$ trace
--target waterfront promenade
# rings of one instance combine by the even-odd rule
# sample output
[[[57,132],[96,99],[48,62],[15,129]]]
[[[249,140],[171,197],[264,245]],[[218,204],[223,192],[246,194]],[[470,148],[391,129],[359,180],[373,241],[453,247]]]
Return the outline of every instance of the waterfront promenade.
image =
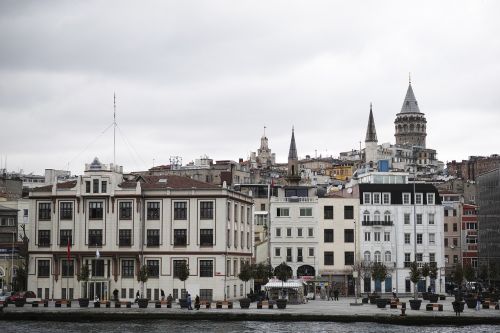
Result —
[[[354,298],[342,298],[338,301],[327,301],[317,300],[299,305],[288,305],[286,309],[257,309],[255,302],[251,304],[250,309],[240,309],[239,302],[235,302],[233,309],[207,309],[193,310],[181,309],[178,304],[174,304],[172,308],[155,308],[154,303],[150,303],[148,308],[142,310],[135,305],[130,308],[94,308],[91,301],[89,308],[80,308],[75,300],[70,308],[64,306],[57,309],[51,301],[49,307],[34,308],[28,304],[21,308],[17,308],[13,305],[4,308],[0,315],[0,320],[38,320],[71,321],[99,320],[104,321],[155,319],[209,320],[226,321],[237,320],[260,321],[327,321],[350,322],[372,322],[414,325],[422,324],[453,325],[480,324],[495,324],[500,325],[500,310],[491,309],[482,309],[478,311],[466,307],[460,317],[456,317],[451,304],[452,299],[438,302],[443,305],[443,311],[425,311],[425,305],[429,302],[423,301],[420,310],[416,311],[409,309],[409,299],[399,299],[407,303],[406,316],[401,316],[401,309],[392,309],[388,306],[384,309],[380,309],[374,304],[365,304],[358,306],[349,305],[354,302]]]

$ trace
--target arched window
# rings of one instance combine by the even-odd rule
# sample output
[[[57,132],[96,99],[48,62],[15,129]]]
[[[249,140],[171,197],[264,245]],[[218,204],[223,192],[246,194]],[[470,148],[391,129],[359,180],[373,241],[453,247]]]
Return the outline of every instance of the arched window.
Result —
[[[377,262],[381,262],[381,255],[380,251],[375,251],[374,256],[374,261]]]
[[[385,262],[391,262],[392,260],[391,253],[390,251],[386,251],[385,254]]]
[[[385,211],[384,214],[384,221],[388,222],[391,221],[391,215],[390,211]]]
[[[371,255],[369,251],[365,251],[364,254],[364,261],[369,262],[371,259]]]
[[[376,221],[380,221],[380,213],[379,211],[375,211],[374,216],[374,220]]]
[[[370,221],[370,214],[366,209],[363,214],[363,221],[368,221],[366,222]]]

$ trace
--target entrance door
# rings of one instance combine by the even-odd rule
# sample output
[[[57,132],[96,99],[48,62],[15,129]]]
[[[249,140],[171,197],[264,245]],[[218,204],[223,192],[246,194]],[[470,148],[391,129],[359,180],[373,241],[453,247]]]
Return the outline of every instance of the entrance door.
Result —
[[[386,277],[385,284],[385,292],[392,292],[392,275],[391,277],[390,275]]]
[[[95,299],[96,297],[100,300],[107,300],[109,299],[108,290],[108,281],[92,281],[88,283],[88,294],[90,299]]]

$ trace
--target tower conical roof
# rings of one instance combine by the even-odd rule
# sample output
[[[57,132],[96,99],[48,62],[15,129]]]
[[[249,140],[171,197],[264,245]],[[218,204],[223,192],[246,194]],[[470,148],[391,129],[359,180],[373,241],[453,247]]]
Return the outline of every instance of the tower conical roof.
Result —
[[[419,107],[412,88],[411,83],[410,83],[408,88],[404,102],[401,111],[401,113],[420,113]]]
[[[372,104],[370,104],[370,109],[368,125],[366,135],[365,142],[378,142],[377,137],[375,125],[372,110]]]
[[[298,159],[296,146],[294,134],[294,130],[292,127],[292,135],[291,139],[289,152],[288,159]]]

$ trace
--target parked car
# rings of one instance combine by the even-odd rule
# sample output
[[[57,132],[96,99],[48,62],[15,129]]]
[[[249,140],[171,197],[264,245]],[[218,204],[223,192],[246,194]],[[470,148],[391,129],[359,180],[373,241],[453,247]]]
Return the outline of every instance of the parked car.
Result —
[[[14,303],[16,300],[20,299],[24,299],[24,300],[29,302],[28,298],[29,299],[31,299],[36,298],[36,294],[32,291],[20,291],[22,292],[17,292],[12,295],[8,298],[8,302],[10,303]]]
[[[14,293],[6,291],[4,292],[0,292],[0,301],[8,301],[8,298]]]

